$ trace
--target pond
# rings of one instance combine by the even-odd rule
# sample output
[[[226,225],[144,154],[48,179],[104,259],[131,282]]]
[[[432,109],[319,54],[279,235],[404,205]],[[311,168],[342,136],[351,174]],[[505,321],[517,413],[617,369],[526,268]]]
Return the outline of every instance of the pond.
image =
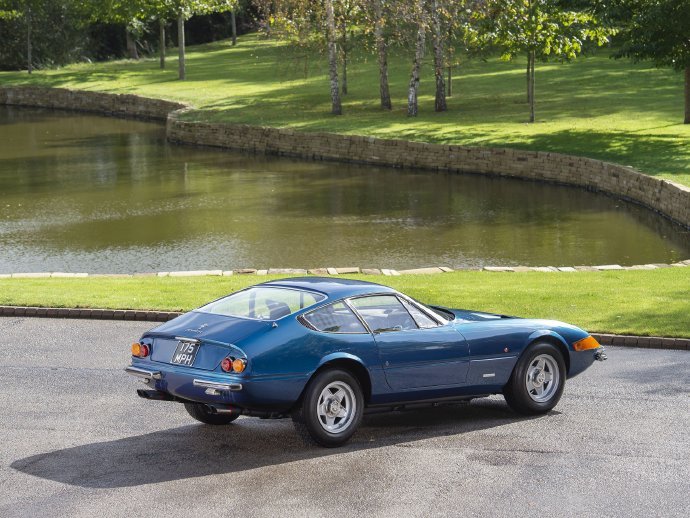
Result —
[[[424,266],[477,267],[485,265],[571,265],[660,263],[690,258],[690,242],[688,233],[645,208],[579,189],[517,180],[256,156],[207,148],[177,147],[166,142],[163,124],[38,109],[0,107],[0,273],[42,271],[109,273],[238,268],[355,266],[403,269]]]

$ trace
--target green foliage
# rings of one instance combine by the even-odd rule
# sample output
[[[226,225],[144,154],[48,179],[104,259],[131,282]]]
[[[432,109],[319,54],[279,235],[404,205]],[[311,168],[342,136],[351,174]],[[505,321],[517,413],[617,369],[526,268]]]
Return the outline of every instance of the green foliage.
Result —
[[[639,60],[644,59],[651,59],[656,66],[663,67],[671,67],[676,70],[682,70],[690,66],[690,3],[686,0],[614,0],[620,7],[625,8],[626,15],[621,33],[623,45],[617,56],[624,56]]]
[[[87,41],[80,13],[73,2],[56,2],[52,0],[0,0],[0,68],[5,69],[27,68],[27,33],[30,29],[33,34],[32,42],[33,50],[33,65],[41,67],[66,64],[79,58],[83,51]]]
[[[534,52],[537,59],[546,60],[550,59],[571,60],[583,52],[585,42],[590,41],[599,46],[606,44],[612,30],[601,25],[593,14],[585,11],[571,11],[562,9],[557,0],[496,0],[488,3],[487,19],[488,25],[483,37],[504,49],[503,54],[504,59],[511,59],[520,54]]]

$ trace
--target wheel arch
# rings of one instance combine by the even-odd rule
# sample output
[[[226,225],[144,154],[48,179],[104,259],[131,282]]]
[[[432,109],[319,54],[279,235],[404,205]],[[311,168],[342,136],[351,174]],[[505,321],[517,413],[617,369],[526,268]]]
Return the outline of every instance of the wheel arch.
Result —
[[[314,372],[309,377],[309,379],[300,395],[300,402],[309,383],[317,374],[325,370],[338,368],[346,371],[353,375],[360,385],[366,404],[370,401],[372,389],[371,377],[368,370],[360,359],[353,355],[346,353],[334,353],[323,358]]]
[[[541,331],[536,331],[530,335],[526,345],[523,349],[523,353],[531,346],[536,343],[549,343],[555,346],[562,354],[566,369],[566,375],[568,375],[570,371],[570,355],[567,343],[561,335],[551,330],[539,330]]]

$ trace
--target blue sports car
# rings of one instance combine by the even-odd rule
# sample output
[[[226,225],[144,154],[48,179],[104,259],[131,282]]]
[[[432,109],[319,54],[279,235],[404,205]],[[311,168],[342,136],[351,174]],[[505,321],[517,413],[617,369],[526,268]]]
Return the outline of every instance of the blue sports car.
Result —
[[[502,393],[510,407],[523,415],[548,413],[559,401],[566,379],[584,371],[596,360],[606,359],[602,346],[586,332],[574,326],[555,321],[529,319],[425,305],[386,286],[348,279],[308,277],[265,282],[226,296],[150,330],[132,345],[132,363],[125,371],[142,379],[148,388],[136,391],[144,399],[182,402],[190,415],[200,422],[215,425],[229,424],[241,415],[269,418],[291,417],[302,437],[327,447],[341,446],[353,435],[366,411],[397,410],[423,403],[464,400]]]

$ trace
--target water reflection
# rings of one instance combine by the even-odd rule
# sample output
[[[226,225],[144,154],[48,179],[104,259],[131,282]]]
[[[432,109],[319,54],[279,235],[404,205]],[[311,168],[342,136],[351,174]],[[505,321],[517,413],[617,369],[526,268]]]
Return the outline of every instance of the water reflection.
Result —
[[[627,203],[577,189],[514,180],[260,157],[215,150],[167,145],[161,124],[34,109],[1,107],[0,116],[0,271],[65,271],[118,272],[251,267],[301,267],[351,265],[402,268],[428,265],[477,266],[488,264],[554,265],[667,262],[690,257],[690,237],[682,230],[651,212]]]

